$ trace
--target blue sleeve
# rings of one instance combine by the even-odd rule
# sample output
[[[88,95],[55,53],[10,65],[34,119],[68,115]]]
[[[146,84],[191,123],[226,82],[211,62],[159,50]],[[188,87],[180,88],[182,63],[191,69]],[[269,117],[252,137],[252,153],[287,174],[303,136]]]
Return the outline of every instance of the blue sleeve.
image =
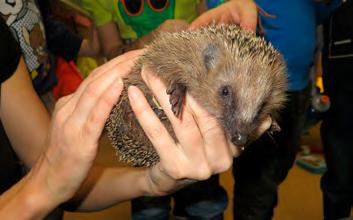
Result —
[[[331,0],[329,4],[319,3],[317,3],[316,8],[316,12],[317,22],[318,24],[322,23],[327,19],[329,18],[330,14],[342,4],[342,0]]]
[[[69,61],[75,58],[78,54],[83,39],[72,31],[64,24],[60,22],[50,15],[50,5],[49,0],[38,0],[38,5],[42,16],[46,34],[47,45],[50,52],[56,55],[60,56]]]

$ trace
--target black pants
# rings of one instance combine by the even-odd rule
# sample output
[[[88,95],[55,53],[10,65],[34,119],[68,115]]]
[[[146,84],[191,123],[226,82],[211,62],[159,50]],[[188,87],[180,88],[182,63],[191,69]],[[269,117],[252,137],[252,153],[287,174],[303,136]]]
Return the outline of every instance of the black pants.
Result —
[[[327,167],[327,171],[321,179],[321,187],[323,192],[324,204],[324,212],[325,220],[335,220],[341,218],[350,216],[351,207],[353,203],[353,59],[350,60],[330,61],[325,62],[323,79],[326,93],[330,96],[331,103],[331,107],[324,118],[321,129],[321,133]]]
[[[7,190],[13,185],[21,179],[24,173],[22,169],[22,164],[21,164],[12,148],[4,129],[2,124],[0,121],[0,194],[1,194]]]
[[[281,128],[281,132],[277,132],[271,136],[270,134],[265,134],[251,145],[247,147],[241,156],[235,159],[233,167],[233,174],[235,179],[234,194],[234,219],[239,220],[246,220],[250,219],[259,220],[271,219],[273,214],[273,210],[277,203],[277,190],[278,186],[286,177],[289,170],[292,166],[299,147],[300,136],[302,131],[309,101],[310,89],[307,88],[301,91],[288,93],[288,101],[285,108],[282,110],[280,119],[278,122]]]

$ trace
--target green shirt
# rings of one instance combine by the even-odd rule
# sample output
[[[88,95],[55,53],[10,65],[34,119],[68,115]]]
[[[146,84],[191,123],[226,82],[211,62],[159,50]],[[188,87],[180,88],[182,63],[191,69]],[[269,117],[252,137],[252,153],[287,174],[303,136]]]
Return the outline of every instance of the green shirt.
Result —
[[[82,8],[89,12],[92,18],[98,27],[112,21],[118,26],[122,39],[134,39],[139,38],[151,32],[167,19],[178,19],[190,22],[197,17],[197,6],[200,2],[200,0],[169,0],[168,6],[161,12],[156,11],[151,8],[146,0],[142,0],[144,4],[142,13],[136,16],[129,16],[126,12],[120,0],[73,0],[81,5]]]

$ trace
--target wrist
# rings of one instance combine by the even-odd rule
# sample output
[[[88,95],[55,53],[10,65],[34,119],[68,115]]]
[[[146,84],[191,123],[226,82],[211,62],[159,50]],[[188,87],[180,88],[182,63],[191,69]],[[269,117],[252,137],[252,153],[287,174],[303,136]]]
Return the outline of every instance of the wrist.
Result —
[[[60,178],[54,179],[50,178],[53,176],[58,176],[53,174],[50,163],[43,153],[38,159],[36,163],[32,168],[26,177],[26,183],[23,189],[25,195],[29,194],[25,200],[27,205],[39,212],[41,210],[44,212],[49,212],[57,206],[68,199],[70,196],[65,193],[65,191],[60,191],[58,186],[52,183],[55,182],[60,182]]]
[[[23,216],[24,218],[22,219],[41,219],[48,215],[58,204],[58,203],[53,200],[50,195],[41,185],[36,184],[30,180],[28,180],[28,182],[27,186],[23,188],[22,192],[22,196],[19,197],[19,203],[23,203],[18,207],[23,207],[22,211],[23,210],[27,210],[22,214],[28,216]]]
[[[173,192],[178,189],[176,181],[164,172],[161,168],[159,162],[158,164],[148,169],[146,169],[145,176],[145,184],[147,188],[147,192],[149,196],[163,196],[169,194]]]
[[[49,214],[51,210],[55,208],[57,204],[53,201],[40,184],[39,185],[33,176],[32,170],[27,175],[7,191],[0,197],[0,219],[42,219]]]
[[[54,192],[53,193],[53,189],[50,189],[48,182],[49,171],[49,167],[46,160],[45,160],[44,156],[41,156],[35,165],[30,171],[26,177],[26,186],[23,190],[24,194],[27,195],[25,201],[28,206],[33,209],[38,211],[43,210],[44,212],[49,211],[49,212],[53,209],[58,205],[63,202],[63,199]]]

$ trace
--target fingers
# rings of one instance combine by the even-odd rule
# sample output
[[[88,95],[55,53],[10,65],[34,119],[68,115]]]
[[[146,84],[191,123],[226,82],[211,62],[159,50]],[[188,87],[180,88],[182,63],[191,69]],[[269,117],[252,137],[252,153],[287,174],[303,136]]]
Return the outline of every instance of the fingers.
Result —
[[[116,103],[121,94],[123,88],[123,84],[121,80],[117,79],[105,90],[91,107],[91,111],[88,113],[87,118],[83,126],[83,136],[88,138],[93,141],[98,141],[106,122],[113,107]]]
[[[206,156],[214,173],[222,172],[229,169],[233,161],[233,156],[238,155],[237,149],[226,137],[222,128],[219,124],[217,119],[211,115],[204,109],[190,96],[187,103],[187,108],[196,116],[195,119],[202,135],[204,141]],[[222,160],[218,159],[222,158]]]
[[[146,83],[155,96],[162,107],[173,127],[178,140],[183,148],[190,153],[201,155],[204,153],[199,151],[203,149],[197,146],[203,145],[202,138],[201,134],[194,118],[191,112],[183,109],[182,116],[182,120],[177,119],[171,109],[172,108],[169,101],[169,97],[166,92],[166,88],[162,81],[152,73],[148,70],[144,68],[141,74]],[[191,147],[185,147],[189,145]]]
[[[62,112],[65,112],[66,120],[75,127],[78,132],[89,141],[93,142],[98,140],[107,118],[112,108],[120,95],[123,85],[121,77],[130,71],[136,59],[140,52],[136,51],[124,56],[118,57],[112,63],[106,64],[96,70],[96,74],[87,79],[82,83],[77,91],[69,97],[63,99],[59,103],[62,107],[59,106]]]
[[[127,52],[113,59],[101,66],[96,69],[98,73],[99,72],[104,72],[110,69],[120,63],[132,60],[136,61],[137,57],[143,53],[143,50],[133,50],[128,52]],[[123,77],[125,73],[121,73],[122,75]]]
[[[142,54],[143,50],[134,50],[117,57],[108,62],[92,71],[87,78],[81,84],[75,93],[75,97],[79,97],[86,88],[88,84],[100,77],[101,75],[105,75],[106,72],[110,72],[118,75],[115,76],[118,77],[124,77],[128,74],[138,58],[138,56]],[[115,72],[111,72],[114,71],[115,69]]]
[[[175,142],[159,119],[154,113],[150,107],[147,101],[140,90],[134,86],[130,86],[128,90],[128,94],[131,107],[135,114],[137,119],[145,132],[145,133],[151,142],[154,146],[161,159],[170,157],[175,149]]]
[[[256,4],[251,0],[239,0],[237,1],[230,1],[223,4],[219,6],[204,13],[197,18],[193,21],[190,27],[191,29],[200,28],[200,27],[214,22],[216,24],[220,23],[229,24],[239,24],[243,29],[248,30],[255,31],[257,24],[257,11]]]
[[[75,117],[77,123],[84,123],[87,119],[87,118],[90,113],[92,108],[94,108],[96,104],[99,100],[104,91],[114,82],[118,80],[120,81],[120,84],[122,84],[122,80],[120,76],[122,72],[129,72],[133,64],[132,60],[120,63],[114,66],[110,69],[105,72],[94,80],[92,80],[85,85],[82,89],[75,94],[75,98],[72,103],[74,106],[75,111],[73,113],[74,119]]]
[[[209,10],[198,17],[191,23],[190,28],[193,29],[199,28],[206,25],[213,23],[219,23],[217,22],[221,19],[222,13],[222,6],[218,6],[220,7]]]
[[[240,4],[237,5],[238,9],[239,19],[241,28],[245,30],[253,31],[254,32],[256,31],[257,23],[257,9],[256,4],[252,1],[245,1],[244,5],[240,5]],[[247,8],[243,10],[240,7]],[[233,13],[235,13],[234,9],[232,12]]]
[[[272,119],[271,116],[268,115],[263,121],[257,129],[255,133],[257,137],[255,138],[259,137],[270,128],[272,123]]]
[[[187,93],[186,98],[186,105],[183,110],[182,115],[182,119],[180,120],[173,115],[164,84],[152,73],[145,68],[142,72],[142,76],[145,81],[163,108],[173,127],[178,140],[182,149],[192,163],[198,163],[199,167],[204,166],[205,170],[209,169],[213,172],[221,172],[227,170],[232,163],[233,156],[233,152],[230,147],[236,148],[232,145],[230,145],[222,129],[219,125],[217,119],[213,117],[205,110],[191,97]]]

